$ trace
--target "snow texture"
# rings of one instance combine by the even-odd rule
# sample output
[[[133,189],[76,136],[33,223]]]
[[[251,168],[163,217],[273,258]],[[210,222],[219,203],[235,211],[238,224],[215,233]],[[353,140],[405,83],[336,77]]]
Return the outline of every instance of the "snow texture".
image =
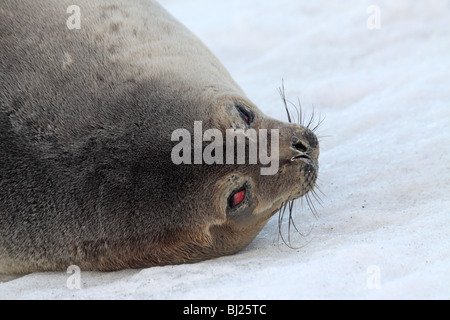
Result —
[[[326,118],[318,130],[321,140],[319,186],[322,191],[322,206],[315,200],[316,217],[306,204],[299,201],[295,221],[301,235],[291,230],[290,240],[295,249],[288,248],[278,236],[278,220],[276,215],[250,245],[238,254],[195,264],[159,267],[110,273],[81,272],[81,290],[70,290],[67,285],[71,275],[66,273],[46,273],[32,274],[0,283],[0,298],[5,299],[450,299],[450,2],[443,0],[414,1],[350,0],[345,1],[245,0],[212,1],[200,0],[163,0],[162,4],[198,36],[216,54],[250,98],[268,115],[287,121],[278,91],[283,78],[288,99],[296,103],[298,96],[307,117],[315,110],[316,123],[319,115]],[[283,233],[287,239],[286,218]],[[376,16],[380,12],[378,29]]]

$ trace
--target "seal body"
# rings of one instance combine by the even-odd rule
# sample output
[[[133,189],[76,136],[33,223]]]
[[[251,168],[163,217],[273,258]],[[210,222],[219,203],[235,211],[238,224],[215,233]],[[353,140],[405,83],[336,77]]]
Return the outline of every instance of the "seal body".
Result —
[[[70,265],[77,265],[83,270],[114,270],[199,261],[237,252],[251,241],[284,203],[301,196],[313,188],[317,174],[318,142],[313,132],[299,125],[285,123],[265,116],[246,96],[217,59],[197,38],[154,1],[12,0],[0,2],[0,273],[24,273],[36,271],[65,270]],[[278,129],[280,134],[279,170],[274,176],[260,175],[260,166],[247,164],[235,165],[203,164],[181,165],[171,162],[171,134],[178,128],[192,128],[195,121],[201,121],[204,130],[214,128],[224,131],[230,128]],[[68,28],[71,5],[79,8],[80,28]]]

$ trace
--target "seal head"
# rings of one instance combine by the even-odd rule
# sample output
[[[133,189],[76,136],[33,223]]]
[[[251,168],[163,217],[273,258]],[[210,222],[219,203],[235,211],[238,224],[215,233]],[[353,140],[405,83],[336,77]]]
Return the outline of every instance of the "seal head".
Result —
[[[303,196],[314,187],[317,176],[319,147],[313,131],[300,125],[282,122],[264,115],[247,97],[212,53],[189,31],[153,1],[133,1],[41,0],[35,1],[5,1],[0,6],[0,273],[24,273],[36,271],[64,270],[71,265],[77,265],[83,270],[114,270],[193,262],[234,253],[249,244],[271,217],[287,202]],[[266,129],[269,135],[277,129],[279,141],[278,153],[278,171],[272,175],[261,175],[261,164],[175,164],[172,160],[172,151],[176,144],[171,138],[174,131],[181,128],[193,129],[195,122],[201,122],[203,130],[216,129],[225,134],[227,129]],[[81,10],[81,29],[71,30],[66,27],[67,8],[75,3]]]

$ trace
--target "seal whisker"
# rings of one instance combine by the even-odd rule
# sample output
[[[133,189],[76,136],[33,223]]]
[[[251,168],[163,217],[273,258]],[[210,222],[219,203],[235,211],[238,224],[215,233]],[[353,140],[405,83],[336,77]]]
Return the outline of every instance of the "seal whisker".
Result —
[[[285,89],[284,85],[284,81],[282,78],[282,85],[279,89],[279,93],[282,99],[288,118],[289,123],[293,123],[293,118],[290,113],[288,106],[289,103],[296,111],[297,115],[297,119],[296,123],[300,125],[303,125],[303,116],[301,104],[300,100],[297,96],[298,102],[298,106],[297,106],[292,102],[286,99]]]
[[[300,101],[298,97],[297,96],[299,105],[298,108],[294,103],[289,100],[285,99],[285,101],[291,105],[296,111],[297,115],[297,119],[296,123],[300,125],[303,125],[302,120],[303,122],[302,115],[302,109]]]
[[[280,212],[278,218],[278,237],[281,238],[281,239],[285,245],[292,249],[292,247],[290,244],[290,239],[289,237],[287,242],[285,238],[284,238],[282,230],[282,224],[284,219],[284,215],[288,206],[290,202],[287,202],[287,203],[283,205],[282,209],[280,209]]]
[[[309,193],[308,193],[304,196],[305,198],[307,203],[311,211],[315,217],[318,217],[318,212],[313,202]]]
[[[296,123],[300,125],[301,125],[302,118],[301,113],[301,106],[300,104],[298,108],[293,102],[292,102],[288,100],[286,101],[292,106],[293,106],[297,113],[297,121]]]
[[[278,241],[281,236],[282,239],[282,234],[281,227],[283,219],[284,213],[284,212],[286,209],[286,204],[283,204],[279,211],[278,218]]]
[[[291,200],[293,201],[290,201],[288,206],[289,210],[288,232],[288,243],[285,242],[286,245],[291,249],[297,249],[301,248],[301,246],[297,247],[292,245],[291,238],[291,225],[293,226],[297,233],[303,236],[303,235],[298,229],[295,224],[293,217],[294,208],[295,200]]]
[[[323,119],[321,114],[319,114],[319,119],[317,125],[313,128],[310,130],[314,132],[321,126],[325,119],[325,117],[323,117]]]
[[[292,215],[292,211],[291,210],[289,218],[289,222],[291,225],[291,222],[293,226],[297,233],[301,234],[302,235],[303,235],[302,232],[300,232],[296,226],[295,222]],[[295,201],[292,201],[292,205],[294,205]]]
[[[286,97],[286,92],[284,82],[282,78],[282,84],[278,90],[282,100],[285,110],[287,114],[288,120],[289,123],[293,123],[293,118],[289,109],[288,104],[292,106],[296,111],[297,115],[297,119],[296,123],[309,129],[315,133],[323,123],[326,117],[320,114],[316,124],[316,116],[315,107],[313,104],[313,109],[310,117],[307,124],[305,125],[306,116],[304,114],[302,109],[302,105],[299,97],[297,95],[297,101],[298,105],[297,105],[290,101]],[[329,136],[322,136],[319,138],[327,137]]]
[[[316,136],[319,142],[321,142],[325,139],[327,138],[331,138],[333,136],[329,135],[317,135],[316,133]]]
[[[290,231],[291,229],[292,217],[293,205],[294,201],[290,201],[289,204],[289,212],[288,229],[288,239],[289,245],[291,245],[291,241],[290,237],[291,233]]]
[[[315,109],[313,104],[313,110],[308,123],[306,126],[307,128],[311,130],[310,127],[313,123],[315,119]]]
[[[319,204],[319,205],[323,207],[323,201],[314,189],[313,188],[310,192],[312,195],[316,200]]]
[[[295,232],[302,236],[307,236],[312,232],[312,227],[306,234],[303,232],[301,232],[295,223],[294,214],[296,212],[295,208],[297,207],[298,202],[300,202],[300,210],[304,205],[303,203],[305,200],[308,206],[314,214],[314,216],[317,216],[317,212],[314,206],[311,201],[312,200],[307,193],[305,196],[299,199],[293,200],[288,202],[283,205],[279,212],[278,219],[278,239],[282,238],[281,239],[284,244],[291,249],[299,249],[304,246],[293,246],[291,239],[291,230],[295,230]],[[284,217],[287,210],[289,213],[287,228],[287,240],[283,232],[283,227]]]
[[[326,196],[326,195],[321,189],[317,183],[314,188],[314,189],[318,191],[324,196]]]
[[[292,123],[291,115],[290,114],[287,104],[285,93],[284,81],[282,78],[282,85],[279,89],[279,93],[281,97],[284,104],[285,110],[286,111],[289,123]]]

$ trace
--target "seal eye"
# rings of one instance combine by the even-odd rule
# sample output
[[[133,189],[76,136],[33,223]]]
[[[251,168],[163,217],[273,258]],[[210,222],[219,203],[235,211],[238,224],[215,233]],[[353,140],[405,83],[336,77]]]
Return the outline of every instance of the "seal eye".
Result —
[[[252,195],[252,187],[250,182],[246,181],[240,186],[233,190],[228,197],[226,211],[227,218],[229,218],[236,222],[238,222],[241,224],[247,224],[252,222],[254,217],[252,213],[255,208],[254,201]]]
[[[248,124],[250,124],[253,120],[253,115],[247,110],[242,106],[238,104],[235,104],[235,106],[237,110],[241,116],[244,121]]]
[[[232,194],[229,199],[229,206],[232,208],[236,207],[242,203],[244,201],[246,193],[246,189],[245,187],[241,189],[240,189]]]

